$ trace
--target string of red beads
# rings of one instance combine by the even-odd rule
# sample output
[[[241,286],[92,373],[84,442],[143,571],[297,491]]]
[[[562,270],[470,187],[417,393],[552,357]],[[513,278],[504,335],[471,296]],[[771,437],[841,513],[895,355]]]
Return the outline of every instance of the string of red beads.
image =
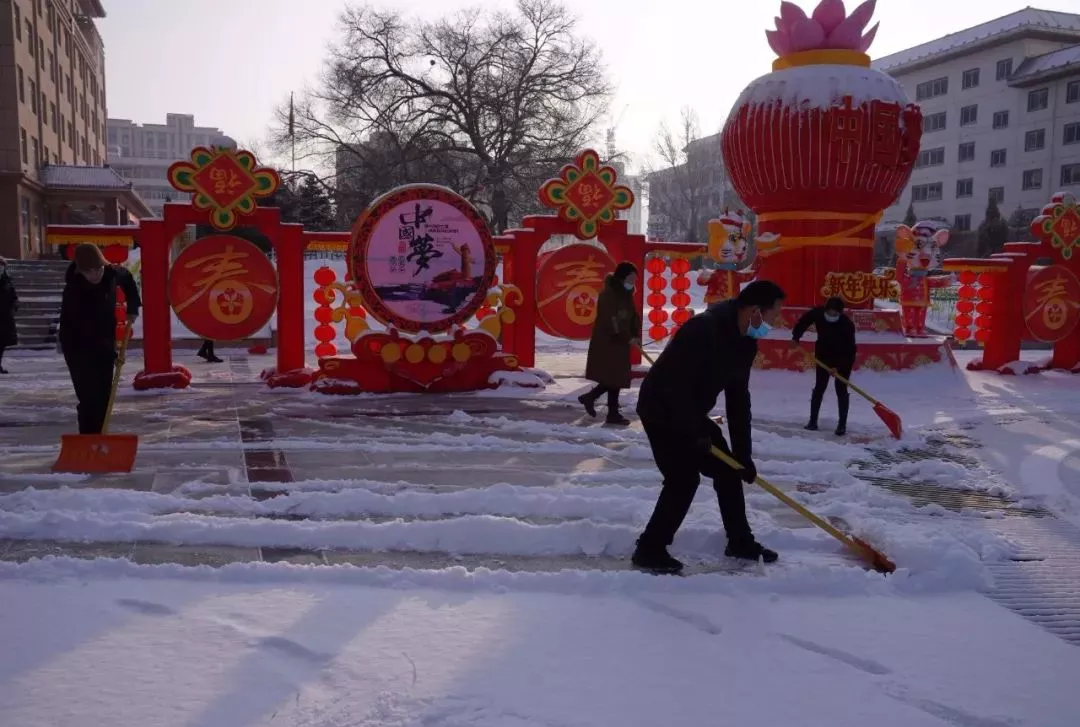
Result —
[[[960,273],[958,277],[960,284],[958,291],[958,301],[956,305],[956,314],[954,320],[954,337],[958,342],[963,343],[971,339],[973,334],[972,328],[978,293],[975,286],[978,281],[978,276],[974,271],[966,270]]]
[[[335,271],[327,266],[323,266],[314,272],[314,279],[317,287],[313,295],[314,300],[318,305],[314,314],[315,319],[318,323],[314,331],[315,337],[319,342],[314,351],[319,358],[337,355],[337,348],[333,341],[338,333],[333,323],[333,312],[332,304],[336,297],[336,292],[328,287],[336,282],[337,277]]]
[[[667,297],[663,291],[667,286],[667,279],[663,276],[668,264],[664,259],[655,256],[646,261],[646,271],[650,274],[646,284],[650,292],[646,301],[650,309],[648,316],[650,324],[649,335],[653,341],[662,340],[667,336],[667,328],[665,324],[669,318],[665,308]]]
[[[682,258],[677,258],[670,262],[670,267],[674,275],[670,286],[676,291],[671,297],[671,302],[677,308],[672,312],[673,328],[673,333],[676,331],[692,317],[692,311],[688,309],[692,300],[687,292],[691,285],[691,281],[687,275],[691,268],[689,260]]]

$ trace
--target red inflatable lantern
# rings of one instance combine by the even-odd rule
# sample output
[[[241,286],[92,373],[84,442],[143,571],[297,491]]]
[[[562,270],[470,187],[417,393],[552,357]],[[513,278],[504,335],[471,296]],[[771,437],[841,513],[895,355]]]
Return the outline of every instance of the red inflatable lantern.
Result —
[[[796,307],[820,305],[822,285],[828,273],[867,273],[872,269],[875,226],[883,210],[898,198],[909,178],[922,139],[921,111],[909,102],[898,81],[872,67],[867,52],[877,28],[863,35],[876,4],[870,0],[846,16],[841,0],[823,0],[810,17],[792,3],[783,3],[776,30],[765,33],[778,58],[773,64],[773,72],[750,83],[734,106],[723,129],[722,152],[736,192],[758,215],[759,278],[777,281],[789,295],[785,304]]]

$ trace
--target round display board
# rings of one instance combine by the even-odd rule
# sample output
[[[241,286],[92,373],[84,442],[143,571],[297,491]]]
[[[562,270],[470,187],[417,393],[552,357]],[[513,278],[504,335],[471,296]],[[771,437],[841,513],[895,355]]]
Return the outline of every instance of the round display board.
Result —
[[[594,323],[599,295],[609,274],[614,272],[616,264],[606,251],[595,246],[583,244],[572,244],[543,255],[538,259],[536,304],[539,328],[549,335],[572,340],[589,340]]]
[[[1058,264],[1039,269],[1034,268],[1030,271],[1023,299],[1023,314],[1028,331],[1034,340],[1047,343],[1056,343],[1071,335],[1080,321],[1080,280],[1068,269]]]
[[[252,242],[229,235],[212,235],[196,241],[187,247],[173,262],[169,276],[168,292],[171,305],[181,323],[197,336],[216,341],[233,341],[247,338],[259,332],[270,320],[276,309],[279,288],[276,270],[265,254]]]
[[[494,245],[486,223],[477,210],[464,198],[444,187],[418,184],[398,188],[377,199],[360,217],[354,226],[348,252],[349,272],[363,299],[366,309],[380,322],[405,332],[441,332],[468,321],[482,305],[493,282],[497,261]]]

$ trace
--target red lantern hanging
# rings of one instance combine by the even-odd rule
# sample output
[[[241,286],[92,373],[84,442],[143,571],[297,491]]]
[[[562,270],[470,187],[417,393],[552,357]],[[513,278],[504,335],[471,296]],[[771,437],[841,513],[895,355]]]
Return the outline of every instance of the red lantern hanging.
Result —
[[[691,302],[686,292],[691,287],[691,282],[687,275],[690,269],[690,262],[684,258],[677,258],[671,261],[670,268],[674,275],[670,285],[676,292],[671,299],[676,308],[672,315],[674,326],[673,333],[690,318],[690,312],[686,310],[686,306]]]
[[[971,329],[964,327],[959,327],[954,330],[954,338],[961,343],[965,342],[971,338]]]
[[[971,326],[973,322],[973,318],[970,314],[964,313],[960,313],[955,316],[954,322],[957,327],[963,328],[967,328]]]
[[[955,305],[955,309],[957,313],[961,313],[970,314],[974,311],[976,306],[974,302],[969,300],[959,300]]]
[[[968,270],[962,270],[957,277],[958,282],[965,286],[970,286],[978,281],[978,275],[974,271]]]
[[[326,265],[316,270],[313,277],[319,287],[314,291],[313,298],[318,305],[314,317],[319,324],[315,330],[315,337],[319,342],[315,348],[316,355],[321,358],[337,355],[337,346],[332,342],[337,334],[336,326],[331,325],[333,321],[333,309],[331,304],[335,300],[337,293],[333,289],[328,287],[336,282],[337,277],[335,271]]]
[[[129,250],[127,246],[121,245],[106,245],[102,250],[103,255],[107,262],[114,264],[121,264],[127,261],[129,254]]]
[[[665,324],[668,319],[668,315],[665,309],[667,298],[663,291],[667,288],[667,281],[664,276],[664,272],[667,268],[667,262],[662,258],[654,256],[646,262],[646,269],[650,274],[647,283],[648,290],[652,291],[648,297],[648,303],[650,308],[649,319],[652,325],[649,330],[649,334],[653,341],[665,340],[669,332]]]

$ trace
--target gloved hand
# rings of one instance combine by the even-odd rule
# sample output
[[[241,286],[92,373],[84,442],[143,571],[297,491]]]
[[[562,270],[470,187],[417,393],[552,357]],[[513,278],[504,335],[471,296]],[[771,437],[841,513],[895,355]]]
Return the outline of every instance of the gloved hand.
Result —
[[[757,472],[756,467],[751,459],[746,458],[739,462],[743,465],[743,469],[737,471],[743,482],[750,484],[754,483],[757,478]]]
[[[696,439],[698,451],[704,455],[711,457],[712,442],[710,438],[706,436]]]

